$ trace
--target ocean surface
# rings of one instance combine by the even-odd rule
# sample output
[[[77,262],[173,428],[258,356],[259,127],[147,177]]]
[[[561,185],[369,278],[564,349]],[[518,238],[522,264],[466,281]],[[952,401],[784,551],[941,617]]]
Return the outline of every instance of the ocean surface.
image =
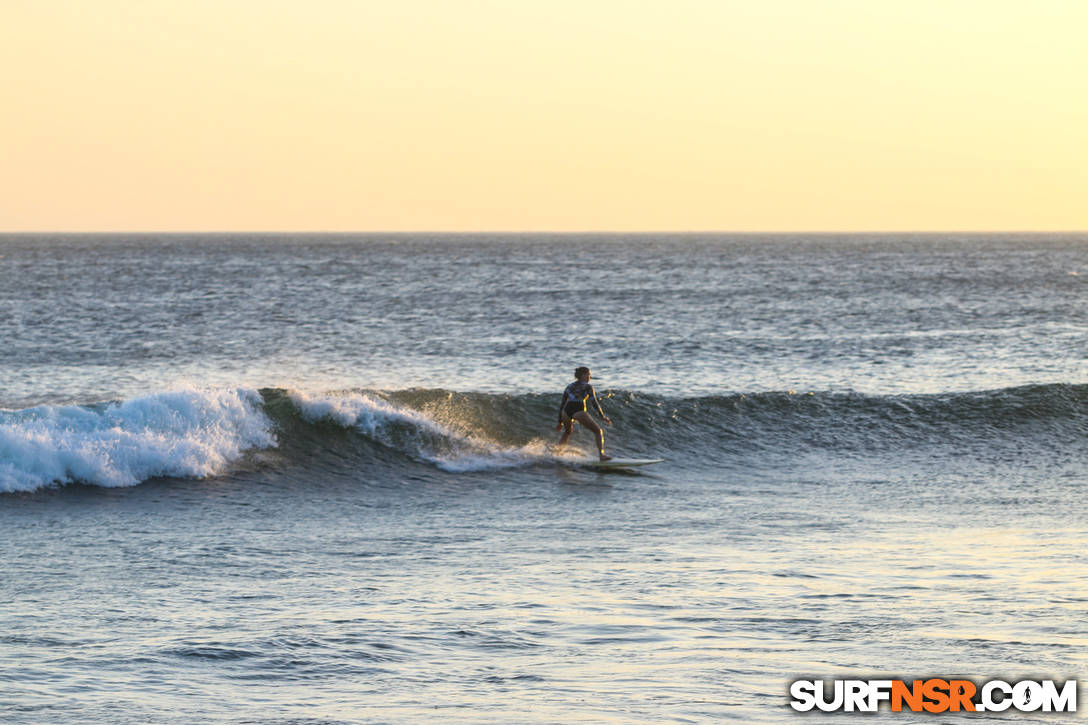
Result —
[[[856,678],[1087,679],[1088,659],[1088,235],[23,235],[0,235],[0,717],[4,723],[228,724],[841,722],[862,716],[797,714],[787,704],[793,679]],[[577,428],[571,450],[552,451],[560,392],[586,364],[613,426],[604,428],[609,453],[668,460],[636,472],[602,472],[580,465],[593,451],[592,435]],[[1010,712],[939,717],[883,712],[882,721],[1054,722],[1066,716]]]

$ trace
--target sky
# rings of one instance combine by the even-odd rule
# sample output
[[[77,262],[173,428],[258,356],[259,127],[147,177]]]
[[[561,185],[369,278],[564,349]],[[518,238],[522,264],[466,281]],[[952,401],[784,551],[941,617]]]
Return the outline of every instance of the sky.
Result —
[[[0,231],[1088,231],[1088,0],[71,0],[0,0]]]

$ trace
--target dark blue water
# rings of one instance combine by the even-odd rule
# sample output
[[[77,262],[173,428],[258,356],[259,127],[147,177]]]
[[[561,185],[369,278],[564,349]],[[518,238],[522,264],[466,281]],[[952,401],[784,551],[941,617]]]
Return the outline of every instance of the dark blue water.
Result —
[[[10,722],[677,722],[793,720],[785,692],[792,679],[866,676],[1077,677],[1084,671],[1088,460],[1088,235],[744,236],[372,236],[8,236],[0,237],[0,552],[0,658],[5,687],[0,710]],[[669,459],[637,473],[602,474],[577,464],[594,446],[584,430],[565,456],[550,451],[559,392],[586,363],[614,425],[605,431],[611,453]]]

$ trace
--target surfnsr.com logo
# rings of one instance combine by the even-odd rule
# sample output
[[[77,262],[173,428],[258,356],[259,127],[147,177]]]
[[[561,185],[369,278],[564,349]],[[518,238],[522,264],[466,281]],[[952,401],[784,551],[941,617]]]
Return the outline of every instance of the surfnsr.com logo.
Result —
[[[972,680],[931,678],[924,680],[830,680],[796,680],[790,686],[790,706],[801,713],[816,710],[870,713],[877,712],[883,703],[893,712],[908,711],[930,713],[961,712],[1002,712],[1011,709],[1022,712],[1077,712],[1077,680],[1068,680],[1060,685],[1054,680],[1023,680],[1012,683],[1000,680],[989,680],[978,686]]]

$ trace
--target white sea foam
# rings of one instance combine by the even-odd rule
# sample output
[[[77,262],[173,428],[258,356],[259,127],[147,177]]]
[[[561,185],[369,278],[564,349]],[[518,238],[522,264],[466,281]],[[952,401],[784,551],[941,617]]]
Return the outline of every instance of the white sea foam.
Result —
[[[201,478],[220,473],[248,449],[275,446],[272,424],[260,408],[261,398],[255,390],[242,389],[170,391],[102,406],[44,406],[0,413],[0,491],[29,491],[51,485],[79,482],[108,487],[131,486],[156,476]]]

